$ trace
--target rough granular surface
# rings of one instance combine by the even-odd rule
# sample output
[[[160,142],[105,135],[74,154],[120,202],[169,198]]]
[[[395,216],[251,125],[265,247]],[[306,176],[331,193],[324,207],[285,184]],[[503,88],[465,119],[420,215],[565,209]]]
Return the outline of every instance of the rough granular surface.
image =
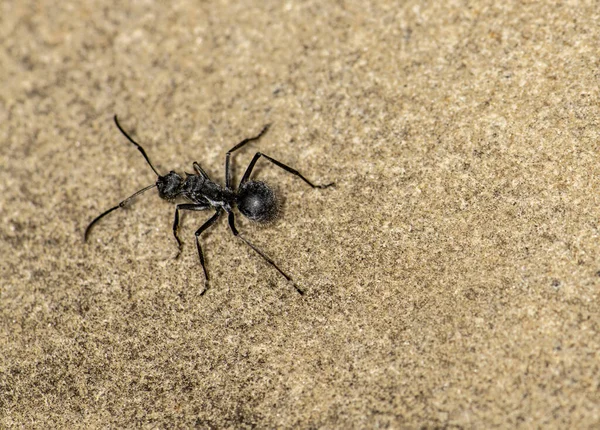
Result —
[[[93,2],[5,1],[0,9],[0,428],[596,428],[600,426],[600,56],[600,16],[596,2],[400,1],[262,1]],[[223,183],[225,151],[270,123],[269,133],[234,155],[238,182],[255,152],[261,151],[299,170],[314,183],[336,182],[335,188],[317,189],[261,159],[252,177],[270,184],[283,199],[278,219],[262,227],[238,216],[238,228],[297,282],[304,295],[231,233],[224,217],[201,238],[212,283],[206,295],[193,234],[213,212],[186,212],[179,232],[185,246],[179,259],[172,232],[174,205],[160,199],[154,189],[98,222],[85,245],[82,232],[95,216],[157,179],[140,154],[120,133],[111,119],[116,113],[123,127],[143,145],[158,171],[192,172],[194,160],[216,181]]]

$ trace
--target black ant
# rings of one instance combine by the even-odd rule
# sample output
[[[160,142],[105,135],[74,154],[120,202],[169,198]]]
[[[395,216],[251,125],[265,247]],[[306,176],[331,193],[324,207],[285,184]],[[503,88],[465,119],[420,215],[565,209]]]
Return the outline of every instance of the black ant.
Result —
[[[159,174],[152,164],[144,149],[123,130],[115,114],[114,121],[121,133],[136,146],[158,178],[155,184],[145,187],[96,217],[85,230],[84,238],[86,242],[93,226],[102,218],[117,209],[125,207],[130,201],[153,187],[157,187],[159,196],[171,202],[180,197],[191,203],[181,203],[176,205],[173,227],[173,233],[178,245],[177,259],[182,251],[182,243],[178,236],[179,210],[200,211],[212,208],[216,211],[195,233],[198,256],[204,272],[206,285],[201,295],[207,291],[209,279],[199,238],[204,231],[214,224],[223,212],[227,212],[229,226],[234,236],[238,237],[270,264],[289,281],[293,284],[298,293],[303,294],[302,290],[296,285],[290,277],[275,264],[273,260],[240,234],[235,225],[234,206],[236,206],[241,214],[253,221],[266,222],[273,220],[279,211],[275,193],[264,182],[249,180],[252,170],[260,157],[264,157],[275,165],[300,178],[313,188],[325,188],[334,184],[315,185],[296,170],[260,152],[256,153],[247,168],[237,189],[232,188],[232,173],[230,165],[231,154],[251,142],[257,140],[266,133],[271,125],[266,125],[258,135],[243,140],[228,151],[225,160],[225,187],[213,182],[197,162],[193,163],[195,174],[185,173],[185,178],[173,171],[163,176]]]

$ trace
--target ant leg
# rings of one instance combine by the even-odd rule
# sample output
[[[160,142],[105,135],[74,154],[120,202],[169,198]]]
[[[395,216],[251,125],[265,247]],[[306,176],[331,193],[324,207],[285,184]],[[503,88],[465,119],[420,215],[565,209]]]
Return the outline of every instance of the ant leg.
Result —
[[[94,225],[101,219],[105,216],[117,209],[125,207],[130,201],[139,195],[156,186],[156,184],[153,184],[138,191],[129,197],[122,201],[117,205],[109,209],[98,216],[89,224],[85,231],[84,236],[84,242],[87,242],[88,237],[91,230]]]
[[[209,219],[196,231],[195,235],[197,248],[199,259],[205,275],[205,290],[199,295],[203,295],[207,291],[209,279],[207,270],[205,264],[204,258],[201,246],[199,241],[199,237],[202,232],[214,224],[221,214],[221,209],[219,208],[213,216]]]
[[[205,179],[209,179],[208,175],[207,174],[197,162],[195,162],[194,161],[193,166],[198,175],[202,176]]]
[[[182,243],[178,236],[179,216],[179,210],[188,210],[199,211],[204,210],[209,208],[209,205],[201,204],[178,204],[175,210],[175,214],[173,226],[173,233],[178,245],[178,252],[174,259],[179,258],[182,250]]]
[[[257,140],[265,134],[269,128],[271,124],[266,124],[259,134],[253,137],[245,139],[229,150],[226,155],[225,172],[226,178],[226,188],[231,189],[232,172],[230,166],[230,157],[233,152],[241,148],[249,142]]]
[[[240,186],[246,182],[247,182],[254,167],[256,163],[261,156],[272,162],[275,165],[300,178],[309,185],[313,188],[326,188],[335,184],[331,183],[323,185],[315,185],[296,170],[258,151],[253,158],[240,182]]]
[[[258,248],[240,234],[235,226],[234,214],[230,211],[228,218],[229,225],[234,235],[242,240],[258,254],[270,264],[282,275],[289,281],[290,281],[296,290],[299,294],[303,295],[304,293],[294,282],[291,277],[281,270],[274,262],[274,261],[265,254]]]

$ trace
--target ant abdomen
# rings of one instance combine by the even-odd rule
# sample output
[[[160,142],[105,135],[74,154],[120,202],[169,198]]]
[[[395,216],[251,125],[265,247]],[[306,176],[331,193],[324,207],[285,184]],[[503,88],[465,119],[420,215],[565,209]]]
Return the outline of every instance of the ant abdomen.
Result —
[[[267,222],[273,220],[278,215],[278,206],[276,196],[272,189],[266,183],[259,181],[249,181],[244,183],[239,187],[236,202],[239,211],[246,217],[254,221],[261,222]]]

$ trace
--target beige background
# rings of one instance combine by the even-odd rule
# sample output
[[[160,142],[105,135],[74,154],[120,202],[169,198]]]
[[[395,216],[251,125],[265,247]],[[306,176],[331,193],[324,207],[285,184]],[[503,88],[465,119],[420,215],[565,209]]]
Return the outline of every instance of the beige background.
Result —
[[[234,1],[121,2],[46,2],[2,1],[0,9],[0,427],[132,427],[431,428],[590,428],[600,426],[600,239],[599,235],[600,155],[600,7],[598,2],[496,2]],[[154,191],[100,222],[85,246],[82,233],[92,218],[155,179],[147,164],[112,124],[113,114],[145,147],[160,172],[190,170],[195,159],[220,182],[226,150],[272,121],[270,133],[235,157],[238,175],[258,149],[291,165],[316,182],[336,181],[337,187],[316,191],[280,170],[263,163],[255,176],[276,185],[285,200],[281,219],[264,228],[239,219],[239,228],[290,273],[307,294],[301,298],[282,277],[231,235],[224,219],[203,239],[212,286],[202,298],[203,280],[194,245],[194,232],[210,213],[187,213],[180,233],[186,245],[179,261],[171,229],[174,206],[159,199]]]

